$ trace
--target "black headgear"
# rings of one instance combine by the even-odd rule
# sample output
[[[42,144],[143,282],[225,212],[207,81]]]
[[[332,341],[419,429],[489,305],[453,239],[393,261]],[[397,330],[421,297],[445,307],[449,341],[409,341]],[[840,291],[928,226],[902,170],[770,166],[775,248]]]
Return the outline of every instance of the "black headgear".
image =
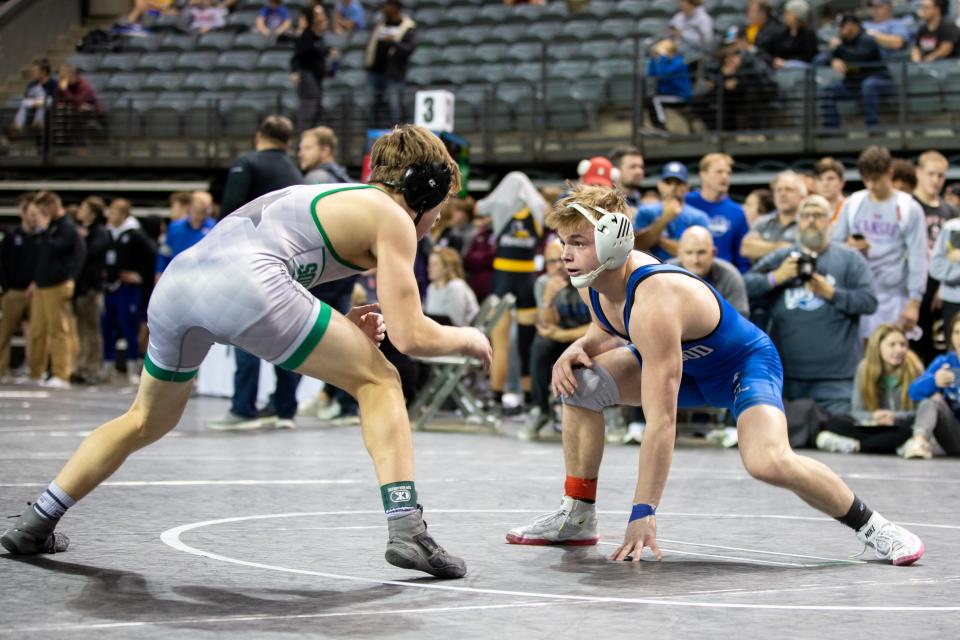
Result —
[[[414,223],[418,224],[424,213],[440,204],[448,194],[452,176],[449,167],[443,163],[409,165],[404,172],[399,182],[384,182],[389,186],[399,189],[403,195],[406,203],[417,214]]]

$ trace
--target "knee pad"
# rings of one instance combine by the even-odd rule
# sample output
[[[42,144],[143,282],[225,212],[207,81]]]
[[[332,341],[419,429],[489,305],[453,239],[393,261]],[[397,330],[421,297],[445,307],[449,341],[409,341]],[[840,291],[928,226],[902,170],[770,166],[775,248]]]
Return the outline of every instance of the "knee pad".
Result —
[[[602,366],[595,363],[593,368],[579,368],[574,370],[574,374],[577,380],[577,387],[575,392],[570,396],[562,399],[565,405],[575,406],[599,413],[605,408],[611,406],[616,406],[620,404],[619,390],[616,382],[610,373]]]

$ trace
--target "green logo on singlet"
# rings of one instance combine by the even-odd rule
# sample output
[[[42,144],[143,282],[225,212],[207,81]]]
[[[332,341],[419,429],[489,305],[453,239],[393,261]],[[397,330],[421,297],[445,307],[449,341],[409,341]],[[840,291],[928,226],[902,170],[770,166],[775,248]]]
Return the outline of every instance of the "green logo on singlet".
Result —
[[[297,265],[296,274],[296,280],[302,285],[306,287],[310,285],[316,276],[318,266],[315,262],[303,265]]]

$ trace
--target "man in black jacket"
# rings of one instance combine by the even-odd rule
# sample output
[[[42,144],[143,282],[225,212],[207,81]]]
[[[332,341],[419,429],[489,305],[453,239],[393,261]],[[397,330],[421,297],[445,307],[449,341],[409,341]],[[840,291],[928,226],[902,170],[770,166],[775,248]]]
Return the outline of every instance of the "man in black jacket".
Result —
[[[882,98],[894,93],[894,85],[884,62],[881,50],[875,39],[865,32],[858,17],[851,13],[838,16],[840,43],[833,49],[831,66],[839,78],[835,83],[823,87],[821,93],[821,109],[823,126],[829,128],[840,128],[840,118],[836,104],[837,99],[862,98],[866,127],[873,128],[879,124],[880,103]]]
[[[101,329],[101,312],[104,306],[103,296],[106,253],[111,243],[111,238],[103,223],[104,201],[98,197],[88,197],[80,205],[77,214],[79,224],[77,230],[85,242],[86,256],[76,286],[74,302],[80,346],[80,350],[76,370],[70,382],[91,384],[100,381],[103,358],[103,343]]]
[[[103,357],[107,376],[115,370],[116,344],[119,334],[126,341],[126,370],[130,385],[139,383],[140,360],[139,337],[143,286],[153,282],[157,248],[131,214],[132,204],[123,197],[112,200],[106,212],[107,225],[110,241],[105,254],[105,284],[106,288],[104,316],[101,326],[104,344]]]
[[[73,220],[66,214],[59,197],[53,192],[41,191],[30,204],[30,215],[38,230],[36,255],[37,265],[28,293],[33,297],[30,315],[30,330],[29,375],[32,380],[39,384],[50,363],[52,375],[44,385],[53,388],[68,388],[72,365],[68,339],[70,306],[74,291],[76,277],[84,260],[84,246]]]
[[[30,193],[21,195],[18,201],[19,225],[8,229],[0,243],[0,287],[2,294],[0,301],[0,382],[8,382],[10,378],[10,346],[12,337],[19,325],[29,315],[30,303],[28,288],[34,277],[36,253],[34,231],[28,210],[34,194]]]
[[[402,93],[404,88],[409,59],[416,47],[415,35],[416,23],[407,15],[402,13],[402,3],[398,0],[386,0],[382,6],[382,17],[373,28],[365,50],[365,64],[372,100],[368,121],[369,128],[376,128],[380,125],[392,126],[403,122]],[[390,122],[384,123],[377,118],[377,112],[385,98]]]
[[[272,115],[263,120],[255,137],[256,151],[241,156],[229,171],[221,204],[222,215],[225,216],[247,203],[263,195],[289,186],[303,184],[302,174],[287,154],[293,135],[293,125],[287,117]],[[281,428],[293,428],[297,407],[296,392],[301,375],[275,365],[276,386],[268,408],[261,415],[256,406],[260,373],[260,359],[240,349],[234,349],[236,368],[231,409],[224,418],[208,423],[208,428],[220,430],[242,430],[270,426]]]
[[[338,67],[339,53],[337,49],[327,47],[324,36],[329,24],[326,13],[322,5],[318,4],[312,7],[304,9],[300,19],[301,30],[295,42],[291,65],[292,79],[297,88],[299,103],[297,118],[298,130],[302,132],[321,123],[323,112],[322,98],[324,78],[334,75]]]

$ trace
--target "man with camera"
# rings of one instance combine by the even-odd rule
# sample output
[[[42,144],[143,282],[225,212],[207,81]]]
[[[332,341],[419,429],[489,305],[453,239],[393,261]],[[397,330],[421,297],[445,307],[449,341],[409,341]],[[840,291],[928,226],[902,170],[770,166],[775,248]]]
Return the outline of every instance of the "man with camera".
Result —
[[[832,414],[849,411],[853,379],[862,354],[862,344],[858,334],[859,316],[875,312],[878,301],[873,291],[873,278],[866,260],[859,252],[838,242],[831,242],[829,231],[833,209],[823,196],[813,195],[804,200],[798,210],[798,244],[776,250],[759,261],[744,277],[750,299],[770,294],[775,296],[771,312],[770,334],[780,354],[784,369],[784,399],[811,398]]]

